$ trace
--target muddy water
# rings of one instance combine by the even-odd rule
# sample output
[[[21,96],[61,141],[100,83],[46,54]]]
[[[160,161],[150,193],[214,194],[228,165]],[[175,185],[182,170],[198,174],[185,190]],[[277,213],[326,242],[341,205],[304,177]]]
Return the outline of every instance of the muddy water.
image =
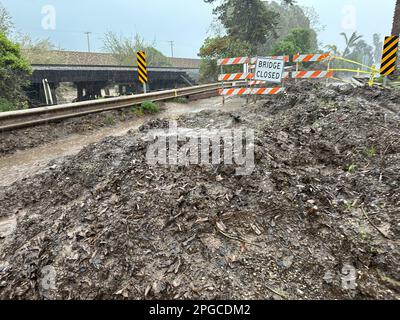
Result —
[[[8,236],[12,234],[15,229],[17,225],[17,220],[15,216],[10,216],[12,217],[0,218],[0,240],[1,238],[5,238]]]
[[[0,158],[0,187],[4,187],[24,178],[40,173],[48,169],[49,163],[54,160],[59,160],[66,156],[72,155],[77,153],[83,148],[88,145],[99,141],[108,136],[120,136],[125,134],[130,130],[136,130],[146,121],[150,120],[152,116],[147,116],[118,124],[117,126],[111,128],[101,129],[95,132],[88,134],[71,135],[59,140],[34,148],[18,152],[10,156],[4,158]],[[231,111],[239,108],[244,104],[244,100],[237,98],[227,100],[223,107],[221,97],[212,98],[195,101],[188,104],[184,104],[170,103],[166,104],[166,110],[155,116],[160,117],[174,118],[187,113],[194,113],[206,110],[212,110]]]

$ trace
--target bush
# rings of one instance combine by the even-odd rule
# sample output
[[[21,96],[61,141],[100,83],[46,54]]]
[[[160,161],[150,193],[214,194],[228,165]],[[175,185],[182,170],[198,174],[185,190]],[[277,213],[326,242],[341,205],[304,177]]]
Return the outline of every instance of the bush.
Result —
[[[23,108],[26,101],[26,97],[24,93],[23,88],[29,84],[29,75],[31,74],[32,70],[29,64],[23,57],[19,46],[8,39],[4,34],[0,32],[0,97],[3,98],[2,103],[2,109],[11,107],[5,101],[11,102],[13,107],[11,109]]]
[[[276,55],[286,54],[293,55],[299,53],[311,53],[317,50],[318,46],[316,32],[310,29],[299,28],[295,28],[285,37],[275,44],[273,51],[273,54]]]
[[[12,103],[5,99],[0,97],[0,112],[4,112],[13,110],[15,109]]]
[[[185,97],[176,97],[172,99],[171,98],[170,102],[175,103],[183,104],[187,104],[189,102],[187,98]]]
[[[142,108],[140,107],[142,106],[135,106],[131,107],[130,111],[137,117],[142,117],[144,116],[144,112]]]
[[[142,103],[141,107],[144,112],[152,113],[156,113],[160,112],[160,107],[155,103],[150,101],[146,101]]]
[[[105,119],[104,120],[104,124],[109,125],[107,126],[111,126],[115,125],[116,122],[113,116],[111,115],[107,115]]]
[[[200,50],[199,55],[202,59],[200,65],[200,83],[207,83],[216,81],[220,72],[220,68],[217,65],[217,59],[222,58],[233,57],[248,56],[250,53],[250,46],[247,42],[235,39],[228,36],[223,37],[207,38]],[[232,66],[229,68],[231,72],[239,72],[242,70],[242,66]]]

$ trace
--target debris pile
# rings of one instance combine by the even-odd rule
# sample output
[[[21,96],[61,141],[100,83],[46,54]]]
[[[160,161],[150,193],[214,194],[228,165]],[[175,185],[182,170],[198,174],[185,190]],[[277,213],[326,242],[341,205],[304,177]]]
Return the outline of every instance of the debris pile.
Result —
[[[111,137],[86,148],[79,153],[52,167],[50,171],[17,183],[0,191],[0,219],[17,218],[17,225],[11,235],[0,237],[0,298],[37,299],[325,299],[400,299],[400,256],[399,246],[400,224],[400,129],[398,112],[392,110],[400,97],[394,94],[387,100],[378,89],[354,89],[301,83],[293,85],[285,97],[270,97],[234,112],[206,111],[178,118],[179,127],[213,129],[250,128],[255,130],[255,169],[250,176],[236,176],[234,165],[149,166],[146,161],[147,143],[143,138],[149,130],[165,128],[167,123],[162,119],[146,123],[139,132],[131,132],[122,137]]]

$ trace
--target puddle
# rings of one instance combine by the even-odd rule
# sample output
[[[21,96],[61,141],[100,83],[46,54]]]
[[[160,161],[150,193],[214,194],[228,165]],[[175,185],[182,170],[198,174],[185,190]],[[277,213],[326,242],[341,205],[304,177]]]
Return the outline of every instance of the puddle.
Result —
[[[17,220],[15,216],[11,216],[13,217],[1,218],[0,219],[0,240],[1,238],[5,238],[7,237],[13,233],[17,225]]]

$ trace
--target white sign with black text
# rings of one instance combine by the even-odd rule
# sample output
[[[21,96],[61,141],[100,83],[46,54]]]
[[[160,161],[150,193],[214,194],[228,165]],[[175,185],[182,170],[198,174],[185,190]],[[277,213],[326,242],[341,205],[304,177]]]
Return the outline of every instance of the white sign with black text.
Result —
[[[278,59],[265,58],[259,57],[257,60],[254,80],[271,82],[276,83],[281,83],[284,70],[284,66],[285,64],[284,60]]]

